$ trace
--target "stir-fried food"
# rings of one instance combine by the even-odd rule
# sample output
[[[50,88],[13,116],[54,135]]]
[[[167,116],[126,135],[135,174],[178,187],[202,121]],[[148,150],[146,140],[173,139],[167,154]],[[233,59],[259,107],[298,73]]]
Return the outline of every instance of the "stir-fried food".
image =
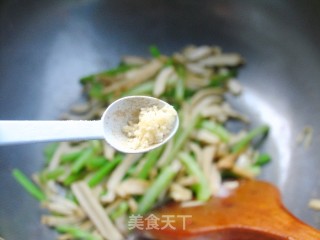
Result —
[[[47,164],[43,170],[32,176],[36,186],[19,171],[15,170],[14,175],[25,188],[41,202],[41,206],[49,211],[42,218],[42,223],[54,228],[61,233],[58,239],[123,239],[130,233],[127,224],[129,215],[144,215],[157,206],[169,200],[180,202],[183,207],[199,205],[211,197],[223,194],[223,187],[229,179],[254,178],[259,174],[261,166],[269,162],[270,158],[267,154],[261,154],[255,149],[254,140],[263,137],[268,131],[268,126],[261,126],[246,132],[246,127],[249,119],[231,107],[225,98],[226,94],[239,95],[243,90],[236,78],[238,68],[245,62],[239,54],[221,52],[221,48],[208,46],[189,46],[171,56],[162,55],[155,46],[150,48],[152,58],[125,56],[116,68],[82,78],[81,83],[87,96],[87,102],[73,107],[64,117],[70,119],[99,119],[101,114],[110,103],[123,96],[136,95],[150,95],[161,99],[174,106],[179,115],[180,125],[176,135],[165,145],[145,154],[125,154],[116,151],[103,141],[67,142],[51,144],[45,150]],[[230,131],[225,127],[228,121],[244,122],[243,128],[236,131]],[[125,129],[128,135],[140,130],[136,123],[130,123]],[[154,132],[154,136],[159,137],[161,133]],[[164,124],[154,119],[155,123]]]

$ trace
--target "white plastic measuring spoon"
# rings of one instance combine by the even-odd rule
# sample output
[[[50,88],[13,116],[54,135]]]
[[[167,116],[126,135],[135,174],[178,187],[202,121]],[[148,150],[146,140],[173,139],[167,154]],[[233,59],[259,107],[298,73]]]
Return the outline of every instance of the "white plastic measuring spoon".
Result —
[[[162,142],[152,145],[147,148],[139,149],[133,149],[129,147],[128,138],[122,131],[123,127],[135,116],[137,116],[142,108],[154,106],[161,108],[169,104],[156,98],[145,96],[130,96],[119,99],[108,106],[101,119],[102,120],[79,120],[43,121],[31,121],[27,120],[17,121],[0,121],[0,145],[53,141],[73,141],[96,139],[104,139],[113,147],[121,152],[130,153],[140,153],[149,151],[160,146],[168,141],[177,131],[179,125],[179,121],[177,113],[174,125],[170,133]]]

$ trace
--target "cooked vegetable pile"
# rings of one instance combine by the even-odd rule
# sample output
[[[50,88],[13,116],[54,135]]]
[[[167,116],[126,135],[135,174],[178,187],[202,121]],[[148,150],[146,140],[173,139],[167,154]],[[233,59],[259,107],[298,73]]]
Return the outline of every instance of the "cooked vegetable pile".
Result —
[[[165,145],[145,154],[125,154],[117,152],[103,141],[67,142],[51,144],[44,150],[47,161],[45,168],[32,176],[33,182],[18,170],[14,170],[13,175],[24,187],[32,195],[41,202],[41,206],[49,211],[42,217],[42,223],[54,228],[62,234],[57,239],[121,239],[128,235],[127,218],[132,214],[144,214],[168,200],[178,201],[184,207],[200,204],[211,197],[220,195],[225,182],[242,178],[254,178],[259,174],[261,166],[269,162],[270,158],[267,154],[262,154],[254,149],[255,143],[268,133],[268,126],[261,126],[247,132],[248,118],[232,108],[225,98],[226,94],[239,95],[243,89],[236,79],[238,68],[244,63],[241,55],[230,53],[223,53],[219,47],[203,46],[189,46],[171,56],[162,55],[156,47],[152,46],[150,50],[152,56],[148,58],[125,56],[116,68],[82,78],[81,82],[88,101],[74,107],[63,117],[70,119],[97,119],[109,104],[120,97],[132,95],[150,95],[161,99],[174,106],[178,112],[180,120],[180,127],[175,137]],[[243,121],[243,128],[236,132],[229,131],[225,126],[228,121]]]

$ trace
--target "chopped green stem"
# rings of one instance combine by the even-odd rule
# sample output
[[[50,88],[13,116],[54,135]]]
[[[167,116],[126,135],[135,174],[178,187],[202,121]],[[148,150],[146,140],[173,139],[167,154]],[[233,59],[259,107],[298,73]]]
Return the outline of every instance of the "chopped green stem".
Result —
[[[153,56],[151,57],[158,58],[162,55],[161,54],[157,46],[153,45],[152,44],[149,48],[150,54]]]
[[[188,173],[193,176],[197,178],[197,182],[194,187],[195,187],[195,191],[197,200],[204,201],[208,200],[210,198],[211,194],[209,184],[203,172],[200,167],[197,163],[192,157],[192,156],[186,153],[181,153],[180,152],[179,157],[181,161],[184,165]]]
[[[271,160],[271,156],[267,154],[259,154],[259,155],[254,163],[254,166],[262,166],[270,162]]]
[[[186,129],[180,128],[177,134],[178,137],[175,140],[174,145],[172,150],[168,156],[165,162],[165,165],[167,165],[171,163],[178,153],[183,146],[185,142],[191,133],[198,124],[201,118],[200,119],[200,115],[199,115],[192,119],[190,123]]]
[[[142,197],[139,202],[138,205],[137,213],[140,214],[144,214],[149,211],[153,207],[155,202],[162,192],[166,190],[169,186],[174,177],[176,176],[177,172],[171,164],[163,169],[151,185],[146,192]]]
[[[107,163],[101,168],[92,176],[88,182],[89,187],[93,187],[100,183],[117,165],[121,162],[123,158],[122,155],[118,155],[115,159],[109,162],[105,162]]]
[[[99,76],[115,76],[119,74],[124,73],[132,69],[133,68],[135,67],[133,66],[121,63],[120,65],[114,68],[108,70],[99,74]]]
[[[231,149],[233,153],[239,153],[245,149],[250,143],[252,140],[258,136],[263,136],[267,134],[269,130],[269,128],[267,125],[263,125],[259,127],[252,130],[243,138],[232,146],[232,149]]]
[[[46,160],[47,165],[50,162],[53,156],[59,145],[59,143],[57,142],[49,144],[45,147],[44,151],[44,155]]]
[[[87,76],[86,76],[80,79],[80,83],[82,84],[86,84],[94,81],[96,76],[97,75],[89,75]]]
[[[227,129],[226,130],[223,126],[212,121],[203,121],[201,124],[201,128],[204,128],[210,131],[221,139],[222,141],[227,142],[228,142],[230,138],[230,134]]]
[[[160,147],[156,149],[147,153],[146,158],[147,159],[141,170],[137,176],[137,178],[143,179],[147,179],[147,178],[149,175],[151,170],[154,166],[160,155],[163,149],[163,147]]]
[[[46,198],[45,194],[25,175],[19,170],[18,169],[14,169],[12,173],[15,179],[23,186],[25,190],[35,198],[40,201],[44,201]]]
[[[185,89],[184,98],[185,100],[189,99],[195,94],[196,90],[187,88]]]
[[[82,78],[80,79],[80,83],[83,84],[91,83],[95,82],[98,77],[109,76],[115,76],[122,73],[126,72],[134,67],[129,65],[124,64],[120,64],[120,65],[114,68],[110,69],[106,71],[101,72],[97,74],[93,74]]]
[[[233,77],[234,74],[231,72],[227,72],[229,73],[225,73],[213,76],[211,79],[210,84],[209,86],[214,87],[220,87],[224,86],[224,85],[228,79],[229,80],[232,76]]]
[[[65,225],[61,225],[56,227],[57,231],[61,233],[66,233],[72,235],[73,238],[78,239],[95,240],[101,240],[101,238],[96,236],[95,236],[89,232],[82,229],[74,226]]]
[[[165,63],[166,68],[168,66],[173,66],[174,65],[174,61],[172,57],[169,57]]]
[[[89,170],[93,170],[97,169],[101,167],[107,163],[109,162],[109,160],[102,156],[99,156],[91,158],[89,159],[91,160],[87,161],[86,166]]]
[[[87,161],[89,161],[92,156],[94,151],[93,150],[92,148],[89,148],[85,150],[82,155],[79,156],[75,161],[71,169],[71,173],[73,173],[74,174],[79,172],[85,165]]]
[[[63,167],[59,167],[55,169],[47,172],[43,172],[43,173],[41,178],[47,181],[50,180],[56,180],[57,178],[65,173],[65,168]]]
[[[92,83],[89,91],[89,95],[90,97],[98,99],[103,101],[104,100],[108,99],[109,95],[104,93],[103,92],[104,87],[102,83],[98,82],[93,82],[95,83]]]
[[[64,179],[63,184],[67,186],[68,186],[77,181],[83,178],[84,178],[85,174],[83,173],[74,173],[76,174],[71,174],[66,178]]]
[[[64,154],[61,157],[61,161],[59,161],[63,164],[64,163],[72,162],[81,156],[84,152],[84,150],[81,150],[77,151]]]
[[[117,208],[113,211],[111,212],[109,216],[112,219],[110,220],[114,220],[120,217],[126,213],[128,211],[129,207],[128,203],[126,202],[121,202]]]
[[[94,152],[97,154],[101,153],[102,151],[103,150],[101,141],[97,140],[92,140],[91,139],[90,144]]]

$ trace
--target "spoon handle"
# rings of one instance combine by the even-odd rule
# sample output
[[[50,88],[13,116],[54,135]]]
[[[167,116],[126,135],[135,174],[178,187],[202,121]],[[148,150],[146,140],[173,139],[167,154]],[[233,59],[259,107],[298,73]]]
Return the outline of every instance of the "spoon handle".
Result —
[[[103,128],[101,120],[93,121],[76,121],[72,120],[58,121],[34,121],[24,120],[22,121],[0,121],[0,145],[16,144],[23,143],[43,142],[48,141],[59,141],[80,140],[99,139],[103,139]]]

